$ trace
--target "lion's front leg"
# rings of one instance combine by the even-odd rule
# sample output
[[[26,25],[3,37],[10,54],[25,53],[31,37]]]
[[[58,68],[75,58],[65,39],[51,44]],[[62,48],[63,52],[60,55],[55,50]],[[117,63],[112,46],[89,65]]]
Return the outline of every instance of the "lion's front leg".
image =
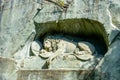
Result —
[[[48,65],[51,64],[54,59],[60,55],[63,56],[64,52],[64,50],[60,49],[59,49],[54,53],[52,54],[54,55],[52,55],[48,58],[47,63]]]

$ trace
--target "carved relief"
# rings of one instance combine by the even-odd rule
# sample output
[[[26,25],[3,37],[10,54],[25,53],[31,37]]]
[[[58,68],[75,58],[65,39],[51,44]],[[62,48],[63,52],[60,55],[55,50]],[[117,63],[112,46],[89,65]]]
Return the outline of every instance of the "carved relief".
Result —
[[[47,65],[49,66],[55,58],[62,57],[63,59],[67,58],[71,58],[71,59],[76,57],[76,60],[81,61],[89,61],[89,60],[94,58],[93,53],[95,53],[95,48],[90,42],[82,41],[75,41],[71,39],[69,39],[63,36],[59,35],[51,36],[53,35],[48,35],[48,36],[44,38],[43,43],[43,44],[39,41],[33,41],[31,47],[31,49],[34,55],[38,56],[38,55],[42,58],[46,59]]]

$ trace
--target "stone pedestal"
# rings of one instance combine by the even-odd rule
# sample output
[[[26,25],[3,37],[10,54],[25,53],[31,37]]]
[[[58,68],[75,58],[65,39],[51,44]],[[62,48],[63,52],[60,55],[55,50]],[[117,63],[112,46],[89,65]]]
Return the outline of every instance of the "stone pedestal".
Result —
[[[17,80],[93,80],[89,78],[91,77],[89,77],[91,72],[93,71],[88,70],[90,71],[84,70],[70,70],[64,69],[66,70],[63,69],[61,70],[21,70],[18,72],[18,76]]]

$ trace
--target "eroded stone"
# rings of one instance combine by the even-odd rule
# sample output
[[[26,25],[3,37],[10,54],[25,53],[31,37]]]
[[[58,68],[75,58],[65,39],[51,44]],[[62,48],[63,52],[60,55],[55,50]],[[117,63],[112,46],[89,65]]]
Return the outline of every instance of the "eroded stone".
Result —
[[[25,59],[24,59],[22,63],[21,62],[21,67],[22,69],[33,70],[39,70],[43,68],[44,68],[44,66],[46,62],[45,60],[40,57],[33,56]]]
[[[18,75],[18,76],[17,80],[83,80],[87,79],[92,80],[90,76],[88,75],[93,73],[92,72],[91,70],[74,70],[76,69],[71,70],[67,69],[69,70],[65,69],[67,70],[64,69],[60,69],[62,70],[19,70]]]
[[[18,72],[17,63],[12,59],[4,58],[0,57],[0,80],[16,80],[17,78],[17,70]]]

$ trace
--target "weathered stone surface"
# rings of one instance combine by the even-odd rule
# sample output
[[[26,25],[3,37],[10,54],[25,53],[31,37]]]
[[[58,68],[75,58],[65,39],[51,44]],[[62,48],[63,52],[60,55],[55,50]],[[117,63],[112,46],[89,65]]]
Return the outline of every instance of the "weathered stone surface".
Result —
[[[0,56],[9,57],[13,57],[14,53],[18,51],[21,47],[25,45],[25,41],[26,41],[28,37],[34,29],[34,24],[32,20],[32,19],[36,13],[37,10],[35,10],[39,7],[38,3],[37,3],[32,0],[0,0]]]
[[[19,58],[19,57],[23,59],[27,57],[29,57],[29,51],[30,43],[33,41],[34,37],[29,41],[28,40],[29,37],[32,32],[32,31],[36,30],[37,34],[35,39],[40,39],[47,33],[55,32],[59,33],[63,33],[73,35],[77,35],[77,34],[89,37],[90,34],[92,38],[93,37],[98,36],[98,43],[100,39],[101,40],[103,41],[105,45],[105,50],[104,48],[102,49],[106,52],[108,45],[109,47],[107,38],[113,29],[118,30],[118,32],[116,30],[114,35],[110,38],[110,45],[109,49],[107,53],[100,63],[97,68],[98,70],[109,74],[109,79],[107,78],[106,80],[111,80],[115,79],[119,80],[120,73],[119,72],[119,48],[120,44],[119,38],[117,34],[119,32],[120,24],[120,0],[73,0],[73,2],[69,4],[69,7],[64,11],[61,10],[54,4],[45,0],[0,0],[0,56],[5,57],[9,57],[9,58],[13,57],[13,56],[16,52],[18,56],[13,58],[15,59]],[[0,79],[6,78],[6,80],[15,80],[15,76],[14,78],[12,77],[8,79],[7,75],[13,76],[12,75],[11,66],[15,65],[10,62],[11,64],[9,65],[9,59],[7,63],[6,60],[1,62],[4,65],[0,65]],[[39,59],[38,60],[34,59],[30,59],[34,62],[31,64],[26,63],[26,68],[28,68],[27,66],[30,66],[30,68],[36,69],[36,68],[41,69],[37,67],[43,63],[41,63],[36,67],[35,68],[33,64],[38,63]],[[66,0],[64,0],[63,3],[66,3]],[[99,70],[101,65],[102,66],[101,70]],[[9,72],[10,69],[10,73]]]
[[[118,0],[111,0],[109,4],[109,7],[108,8],[110,12],[110,15],[111,23],[115,24],[112,26],[115,26],[119,28],[120,30],[120,13],[119,15],[120,11],[120,3],[119,5],[120,1]]]
[[[17,64],[14,60],[6,58],[4,58],[0,57],[0,80],[16,80],[17,78],[17,73],[18,67],[17,69]]]
[[[39,70],[44,68],[46,61],[43,59],[39,57],[34,56],[24,59],[22,63],[21,62],[21,67],[22,69],[31,70]]]
[[[116,38],[112,40],[114,40],[109,47],[109,49],[107,53],[106,53],[104,58],[101,60],[99,64],[96,68],[99,72],[103,72],[107,74],[109,77],[106,79],[101,79],[104,80],[119,80],[120,76],[120,56],[119,58],[120,52],[120,46],[119,48],[120,44],[120,30],[119,33],[115,34],[113,30],[113,34],[112,33],[110,34],[115,36],[114,38]]]
[[[28,57],[30,57],[31,52],[30,48],[31,44],[34,39],[35,35],[35,31],[33,31],[27,39],[27,41],[26,41],[24,46],[20,48],[17,52],[15,52],[13,56],[15,58],[13,59],[21,60],[19,59],[24,59]]]
[[[58,20],[58,18],[61,13],[58,9],[56,9],[57,6],[52,3],[45,1],[41,0],[41,1],[30,0],[22,1],[24,0],[18,1],[13,0],[7,1],[2,0],[0,4],[1,4],[0,17],[0,45],[0,54],[1,56],[12,57],[13,54],[20,49],[20,46],[24,46],[25,42],[25,41],[31,32],[33,29],[34,31],[34,24],[32,20],[35,16],[34,21],[40,23],[50,21]],[[81,0],[79,1],[73,0],[68,9],[67,12],[63,12],[63,13],[60,19],[80,18],[86,18],[99,21],[100,22],[104,25],[107,32],[108,33],[113,29],[112,20],[115,18],[115,21],[113,21],[114,22],[117,20],[116,24],[120,24],[118,23],[119,19],[119,14],[118,15],[114,15],[116,12],[119,13],[119,1],[118,0],[114,1],[115,0],[107,1],[88,1],[88,2]],[[111,5],[115,5],[116,3],[116,7]],[[37,7],[38,9],[39,12],[37,12]],[[113,16],[114,16],[114,18],[110,18]],[[112,15],[109,15],[110,12]],[[10,48],[8,47],[13,46]],[[42,2],[43,5],[41,5]],[[41,7],[43,6],[43,9]],[[40,10],[41,8],[42,10]],[[102,13],[103,12],[105,13]],[[5,40],[7,41],[4,41]],[[4,54],[5,53],[7,54]]]
[[[116,1],[110,0],[112,1],[104,1],[106,0],[100,1],[102,0],[94,1],[95,0],[91,1],[79,0],[80,1],[73,0],[73,1],[68,8],[66,12],[65,11],[61,12],[58,8],[57,10],[57,6],[55,4],[45,1],[42,11],[41,9],[38,14],[35,18],[35,20],[34,18],[35,22],[40,23],[45,22],[52,21],[60,19],[78,18],[86,18],[96,20],[104,24],[105,28],[108,33],[112,30],[114,26],[112,24],[111,26],[110,17],[112,15],[109,15],[109,11],[110,12],[108,8],[111,5],[109,4],[114,4]],[[117,0],[117,1],[118,2],[120,1]],[[120,5],[118,3],[116,4]],[[65,1],[67,0],[63,0]],[[49,7],[48,5],[49,3]]]
[[[68,70],[70,69],[66,70],[62,69],[60,70],[21,70],[18,72],[18,76],[17,80],[92,80],[92,79],[89,75],[91,72],[91,70]]]
[[[108,38],[109,40],[109,44],[111,45],[115,40],[116,42],[116,37],[117,37],[120,31],[120,30],[112,30],[112,31],[109,36]]]

